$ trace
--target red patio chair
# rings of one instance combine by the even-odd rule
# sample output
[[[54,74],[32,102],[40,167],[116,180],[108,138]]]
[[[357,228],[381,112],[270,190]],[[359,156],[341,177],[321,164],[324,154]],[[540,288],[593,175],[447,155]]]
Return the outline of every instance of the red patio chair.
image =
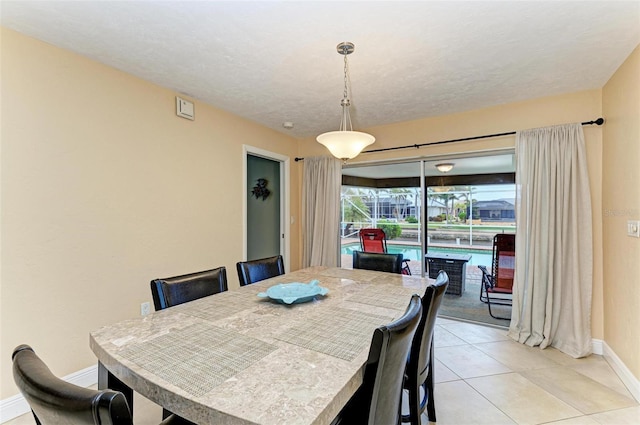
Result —
[[[360,230],[359,234],[361,249],[363,252],[384,253],[388,253],[386,239],[386,235],[382,228],[366,228]],[[411,271],[408,263],[409,259],[403,259],[402,274],[411,275]]]
[[[507,297],[512,294],[515,266],[515,234],[496,234],[493,241],[492,260],[492,269],[490,274],[485,266],[479,265],[478,267],[483,274],[480,292],[480,300],[488,305],[490,315],[497,319],[510,320],[510,317],[502,317],[494,315],[491,309],[491,304],[512,306],[512,298]]]

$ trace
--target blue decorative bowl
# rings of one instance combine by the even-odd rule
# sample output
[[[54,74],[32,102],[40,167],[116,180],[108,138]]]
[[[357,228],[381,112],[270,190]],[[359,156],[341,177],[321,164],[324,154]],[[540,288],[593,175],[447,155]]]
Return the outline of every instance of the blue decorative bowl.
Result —
[[[324,296],[329,292],[327,288],[321,287],[318,280],[312,280],[309,284],[297,283],[279,284],[269,287],[266,292],[261,292],[256,295],[259,297],[268,298],[284,304],[295,304],[308,302],[312,300],[318,295]]]

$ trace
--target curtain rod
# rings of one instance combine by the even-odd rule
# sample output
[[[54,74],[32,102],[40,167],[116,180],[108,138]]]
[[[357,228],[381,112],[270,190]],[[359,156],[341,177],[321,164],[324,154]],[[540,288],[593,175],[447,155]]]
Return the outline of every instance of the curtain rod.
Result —
[[[419,148],[425,146],[444,144],[466,141],[498,137],[510,135],[515,135],[518,131],[511,131],[509,132],[499,133],[486,135],[440,141],[434,142],[410,145],[401,146],[386,148],[364,151],[360,154],[372,153],[395,150],[411,148]],[[602,125],[606,121],[601,117],[595,120],[582,122],[581,125]],[[295,157],[296,162],[304,160],[304,158]]]

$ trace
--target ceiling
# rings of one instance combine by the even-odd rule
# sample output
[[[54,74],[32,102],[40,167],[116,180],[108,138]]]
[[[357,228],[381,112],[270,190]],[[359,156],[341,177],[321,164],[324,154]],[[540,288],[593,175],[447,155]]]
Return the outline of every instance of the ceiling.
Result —
[[[442,115],[528,99],[602,87],[640,41],[640,1],[511,1],[468,2],[448,1],[353,1],[349,2],[279,1],[63,1],[0,1],[0,25],[75,52],[300,139],[338,129],[343,88],[343,57],[336,52],[336,45],[343,41],[354,42],[357,50],[349,57],[353,129]],[[283,122],[293,122],[293,129],[284,129]]]

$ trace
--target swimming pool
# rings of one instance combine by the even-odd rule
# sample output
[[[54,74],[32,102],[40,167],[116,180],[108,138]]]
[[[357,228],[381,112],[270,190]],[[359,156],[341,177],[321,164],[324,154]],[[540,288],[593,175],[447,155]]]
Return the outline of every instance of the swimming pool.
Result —
[[[473,265],[483,265],[490,266],[492,258],[491,251],[467,249],[446,248],[434,247],[430,247],[428,252],[433,253],[468,254],[472,254],[472,257],[468,264]],[[388,252],[396,254],[401,253],[405,259],[416,261],[420,261],[422,250],[420,246],[387,243]],[[342,245],[340,254],[351,255],[353,251],[360,250],[360,243],[351,243]]]

